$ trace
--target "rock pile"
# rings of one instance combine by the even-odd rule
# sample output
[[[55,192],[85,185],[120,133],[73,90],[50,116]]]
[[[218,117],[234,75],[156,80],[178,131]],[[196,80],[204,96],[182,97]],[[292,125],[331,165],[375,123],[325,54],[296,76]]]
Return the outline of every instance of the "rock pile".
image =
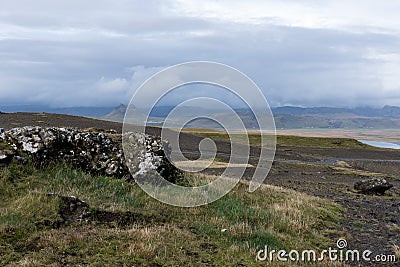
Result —
[[[54,162],[65,162],[73,165],[93,174],[105,175],[119,177],[130,176],[128,164],[133,176],[143,174],[151,170],[156,170],[166,179],[173,182],[180,173],[167,159],[164,152],[164,147],[168,148],[168,144],[162,142],[160,138],[138,133],[128,133],[122,138],[128,138],[137,149],[129,149],[133,154],[128,156],[130,161],[126,162],[120,141],[103,132],[52,127],[48,128],[36,127],[21,127],[12,129],[0,133],[0,142],[6,142],[11,149],[0,150],[0,160],[4,162],[10,162],[13,158],[22,160],[22,157],[27,157],[36,165],[40,166]]]

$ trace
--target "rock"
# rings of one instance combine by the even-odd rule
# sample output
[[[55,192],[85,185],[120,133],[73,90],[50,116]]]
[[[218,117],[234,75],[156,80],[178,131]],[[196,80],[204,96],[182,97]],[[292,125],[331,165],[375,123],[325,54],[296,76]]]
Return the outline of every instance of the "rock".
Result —
[[[109,129],[109,130],[104,131],[109,134],[118,134],[118,132],[117,131],[113,129]]]
[[[104,175],[118,177],[118,178],[130,176],[128,163],[133,177],[137,175],[145,173],[151,170],[155,170],[160,173],[163,177],[169,181],[174,182],[177,177],[181,177],[182,173],[167,160],[164,152],[169,150],[168,143],[162,142],[160,138],[141,133],[126,133],[124,138],[128,138],[131,142],[133,148],[126,163],[121,143],[104,132],[100,132],[88,130],[80,130],[54,127],[44,128],[36,126],[37,127],[21,127],[8,130],[3,133],[3,138],[15,151],[13,155],[18,154],[16,160],[23,162],[22,156],[28,155],[35,165],[42,166],[50,163],[61,162],[65,162],[71,164],[95,175]],[[7,155],[3,155],[4,159]]]
[[[15,154],[15,151],[9,150],[10,149],[6,149],[4,150],[0,150],[0,164],[9,164],[13,158]]]
[[[49,193],[48,196],[57,197],[61,200],[60,202],[59,209],[59,213],[64,222],[68,223],[73,222],[79,222],[84,220],[90,215],[89,206],[86,202],[74,196],[63,196],[51,193]]]
[[[16,155],[15,154],[14,159],[17,163],[22,164],[24,165],[28,163],[28,161],[25,157],[21,157],[21,156]]]
[[[354,189],[358,191],[359,193],[368,194],[372,194],[383,195],[385,192],[393,187],[393,185],[387,182],[385,179],[381,178],[374,177],[372,178],[364,179],[355,183],[354,185]]]
[[[168,161],[165,153],[170,153],[170,147],[166,141],[162,141],[160,137],[154,137],[146,134],[138,133],[134,133],[130,132],[123,135],[124,150],[131,152],[127,155],[125,155],[126,161],[134,179],[147,176],[146,180],[151,176],[152,172],[156,171],[169,182],[176,183],[183,178],[183,173]],[[145,150],[141,149],[145,146]]]
[[[120,226],[133,225],[139,221],[143,223],[147,218],[140,213],[127,211],[106,211],[97,209],[91,206],[86,202],[75,196],[66,196],[52,193],[48,193],[48,197],[54,197],[59,199],[58,213],[62,219],[52,222],[45,222],[48,224],[56,227],[63,226],[75,223],[88,223],[92,224],[104,223],[109,225],[111,224]],[[161,223],[166,222],[166,217],[160,214],[156,215],[152,215],[148,220],[149,223],[155,220]]]

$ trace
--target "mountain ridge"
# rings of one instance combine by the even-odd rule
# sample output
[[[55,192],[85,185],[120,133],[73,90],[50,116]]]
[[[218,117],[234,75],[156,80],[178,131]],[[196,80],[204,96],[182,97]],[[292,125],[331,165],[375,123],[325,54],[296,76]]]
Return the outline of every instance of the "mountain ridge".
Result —
[[[318,107],[306,107],[284,106],[271,109],[274,116],[277,129],[290,129],[303,128],[308,129],[312,128],[331,129],[336,129],[345,128],[350,129],[354,128],[367,129],[400,129],[400,107],[394,106],[385,106],[381,108],[362,107],[352,108]],[[242,108],[237,108],[235,111],[243,121],[247,129],[257,129],[258,127],[254,114],[250,109]],[[151,112],[150,120],[156,118],[158,122],[166,117],[170,111],[175,107],[173,106],[155,106]],[[124,113],[121,105],[105,117],[108,119],[122,121]],[[193,121],[186,127],[201,128],[215,128],[215,123],[203,121],[199,122]],[[199,107],[185,107],[182,112],[177,115],[190,118],[198,111]],[[220,121],[229,120],[231,116],[229,114],[210,109],[210,113]]]

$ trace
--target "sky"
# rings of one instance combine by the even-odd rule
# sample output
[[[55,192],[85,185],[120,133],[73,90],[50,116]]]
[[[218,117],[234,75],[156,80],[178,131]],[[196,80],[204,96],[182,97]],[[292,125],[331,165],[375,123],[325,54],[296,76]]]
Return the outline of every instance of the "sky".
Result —
[[[285,0],[279,1],[263,0],[239,1],[179,0],[149,1],[129,0],[110,1],[106,0],[88,1],[18,0],[8,1],[0,0],[0,107],[7,105],[38,104],[56,107],[87,106],[115,106],[121,103],[127,104],[136,90],[147,78],[166,67],[189,61],[213,61],[229,65],[246,74],[259,86],[271,106],[293,105],[298,106],[331,106],[342,107],[400,105],[400,4],[399,0],[376,1],[372,0]]]

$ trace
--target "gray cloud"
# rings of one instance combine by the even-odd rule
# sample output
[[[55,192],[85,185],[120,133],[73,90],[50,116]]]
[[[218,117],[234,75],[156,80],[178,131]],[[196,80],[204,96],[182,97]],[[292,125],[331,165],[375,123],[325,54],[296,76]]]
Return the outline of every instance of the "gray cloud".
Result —
[[[352,17],[351,12],[341,12],[344,7],[355,10],[359,1],[351,1],[340,4],[330,1],[325,6],[313,1],[283,1],[279,6],[269,1],[249,1],[245,3],[219,1],[218,7],[207,1],[197,8],[193,1],[40,1],[0,1],[0,106],[25,103],[46,104],[57,106],[92,105],[116,105],[122,102],[127,103],[135,90],[145,79],[166,66],[193,60],[210,60],[230,65],[245,73],[258,84],[272,105],[333,106],[400,105],[400,38],[400,22],[395,15],[397,6],[383,4],[378,8],[372,2],[364,3],[361,11]],[[387,9],[387,23],[379,17]]]

